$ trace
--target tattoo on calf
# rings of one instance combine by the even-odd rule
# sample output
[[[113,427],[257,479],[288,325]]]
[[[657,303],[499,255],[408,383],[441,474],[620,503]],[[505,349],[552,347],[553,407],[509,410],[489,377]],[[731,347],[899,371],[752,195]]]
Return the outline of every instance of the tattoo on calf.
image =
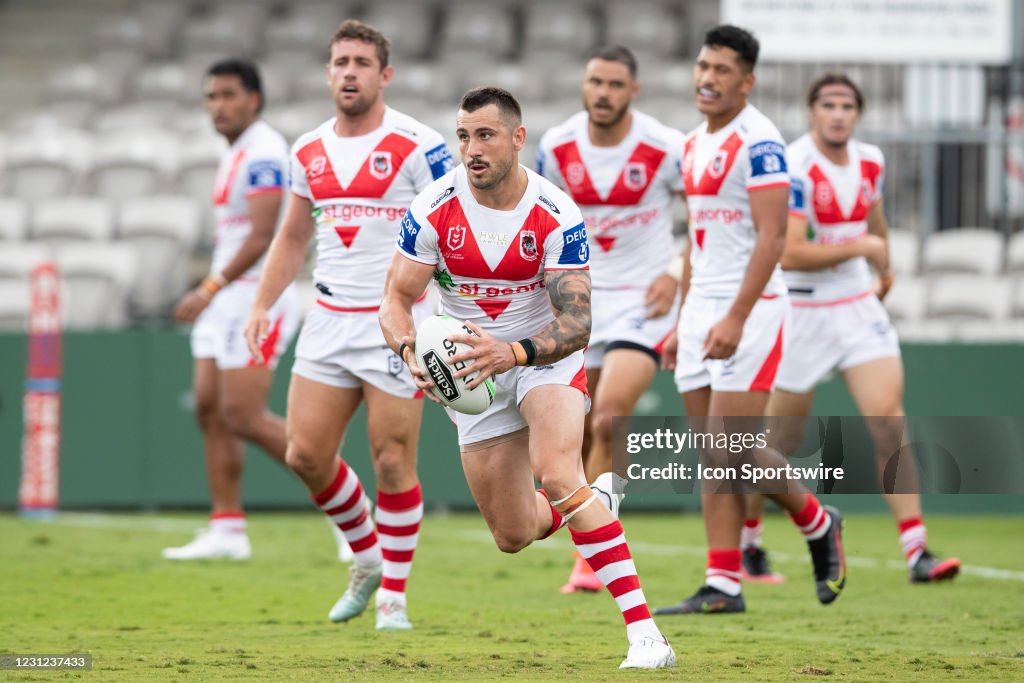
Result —
[[[591,329],[591,283],[589,272],[584,270],[560,270],[545,272],[545,287],[556,316],[553,321],[536,335],[530,338],[535,345],[537,353],[532,365],[547,365],[562,359],[576,351],[585,347],[589,341]]]

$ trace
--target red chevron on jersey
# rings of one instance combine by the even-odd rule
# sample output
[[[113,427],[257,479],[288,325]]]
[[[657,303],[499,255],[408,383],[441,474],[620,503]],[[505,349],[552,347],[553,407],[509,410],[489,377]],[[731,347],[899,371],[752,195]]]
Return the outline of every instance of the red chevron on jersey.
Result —
[[[381,140],[364,162],[350,184],[344,187],[336,175],[320,138],[316,139],[297,151],[297,156],[305,171],[311,193],[316,200],[356,197],[366,199],[378,199],[384,196],[407,157],[418,146],[415,141],[396,133],[390,133]]]
[[[861,160],[861,172],[860,189],[849,215],[845,215],[839,204],[832,183],[818,165],[814,164],[808,172],[808,176],[813,182],[813,205],[817,222],[824,225],[862,221],[866,219],[874,200],[881,168],[876,162]]]
[[[692,137],[687,141],[684,154],[683,173],[686,196],[717,196],[723,182],[734,164],[738,150],[743,146],[743,139],[735,132],[724,141],[703,172],[699,182],[695,182],[693,176],[694,157],[696,138]]]
[[[359,232],[360,226],[336,226],[335,230],[345,247],[351,247],[357,233]]]
[[[492,320],[496,320],[508,307],[511,303],[511,300],[497,300],[486,299],[474,301]]]
[[[704,240],[706,229],[704,228],[695,228],[695,241],[699,249],[703,249]]]
[[[220,206],[225,205],[229,202],[231,190],[234,185],[235,178],[246,154],[245,148],[238,150],[232,160],[227,175],[223,180],[223,183],[215,187],[213,202],[215,206]]]
[[[555,147],[552,151],[558,162],[560,171],[572,197],[578,203],[584,205],[600,205],[633,206],[638,204],[657,174],[657,170],[665,156],[665,151],[643,143],[637,145],[618,177],[607,197],[602,198],[594,186],[581,156],[576,141],[571,141]]]
[[[606,252],[610,251],[613,247],[615,243],[617,238],[614,237],[598,236],[595,238],[602,251]]]
[[[511,239],[501,260],[494,269],[489,266],[482,253],[458,197],[440,206],[428,219],[438,233],[438,245],[451,274],[461,277],[485,280],[525,281],[536,276],[543,261],[543,244],[549,233],[559,227],[559,222],[539,205],[535,205],[518,231]]]

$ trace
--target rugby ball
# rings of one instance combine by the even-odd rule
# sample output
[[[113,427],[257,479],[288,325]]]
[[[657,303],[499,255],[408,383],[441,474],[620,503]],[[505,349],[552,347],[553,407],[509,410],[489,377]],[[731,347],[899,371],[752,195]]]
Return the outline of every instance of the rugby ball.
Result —
[[[492,404],[495,393],[495,385],[490,377],[471,391],[466,385],[476,377],[477,372],[462,378],[456,378],[453,374],[467,366],[462,362],[453,365],[447,360],[458,353],[471,349],[467,344],[451,342],[448,338],[453,335],[465,334],[474,336],[472,329],[455,319],[445,315],[433,315],[424,320],[417,329],[415,352],[418,365],[425,370],[437,388],[430,390],[443,404],[460,413],[475,415],[483,412]]]

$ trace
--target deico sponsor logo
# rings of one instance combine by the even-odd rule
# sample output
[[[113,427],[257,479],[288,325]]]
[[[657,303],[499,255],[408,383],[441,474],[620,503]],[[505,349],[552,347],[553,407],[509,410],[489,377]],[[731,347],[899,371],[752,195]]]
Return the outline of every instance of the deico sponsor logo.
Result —
[[[698,209],[694,210],[691,219],[694,224],[699,224],[711,222],[717,222],[729,225],[743,221],[745,218],[745,213],[739,209],[717,208],[712,208],[708,209]]]

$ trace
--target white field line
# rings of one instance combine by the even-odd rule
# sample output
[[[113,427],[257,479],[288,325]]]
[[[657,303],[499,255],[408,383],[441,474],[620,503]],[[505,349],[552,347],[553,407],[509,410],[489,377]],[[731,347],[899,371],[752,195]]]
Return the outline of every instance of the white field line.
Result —
[[[46,523],[83,528],[131,531],[145,531],[165,533],[179,533],[195,531],[200,524],[193,520],[147,515],[88,513],[60,513]],[[685,556],[702,558],[706,557],[706,548],[702,547],[634,541],[630,543],[631,548],[640,553],[665,556]],[[961,573],[995,580],[1024,581],[1024,571],[1018,571],[966,564],[961,567]],[[849,566],[867,569],[884,569],[896,571],[907,571],[906,564],[900,561],[858,556],[846,557]],[[572,548],[568,539],[555,537],[535,544],[537,548],[563,552]],[[773,562],[781,564],[808,564],[809,558],[804,555],[794,555],[773,551],[770,556]],[[461,539],[490,545],[494,542],[488,531],[465,531],[458,534]]]
[[[639,541],[630,541],[630,548],[641,554],[706,558],[706,548],[701,547],[651,543]],[[1024,572],[974,565],[961,565],[961,573],[996,580],[1024,581]],[[848,566],[869,569],[884,569],[907,572],[907,564],[899,561],[857,556],[853,557],[847,556],[846,561]],[[772,551],[770,556],[773,563],[784,564],[809,564],[809,558],[805,555],[791,555],[787,553]],[[533,544],[538,548],[565,552],[571,550],[572,545],[568,540],[555,537]],[[471,541],[493,544],[493,540],[488,531],[466,531],[459,534],[460,538]]]

